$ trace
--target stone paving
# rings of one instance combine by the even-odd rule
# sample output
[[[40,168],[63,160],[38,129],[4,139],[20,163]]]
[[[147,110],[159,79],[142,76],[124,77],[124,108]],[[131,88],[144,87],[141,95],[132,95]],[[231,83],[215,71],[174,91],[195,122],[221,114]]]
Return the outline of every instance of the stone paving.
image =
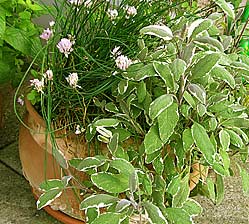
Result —
[[[35,200],[32,196],[30,186],[23,176],[18,151],[18,122],[13,112],[12,100],[13,94],[10,94],[11,92],[6,91],[4,95],[4,114],[3,118],[4,122],[3,126],[0,130],[0,175],[1,179],[0,188],[0,224],[58,224],[61,223],[51,217],[44,211],[37,211],[36,208]],[[240,185],[241,185],[239,176],[226,178],[225,185],[226,192],[224,201],[218,206],[213,205],[209,200],[200,196],[196,197],[196,198],[203,207],[203,214],[195,219],[195,223],[200,224],[249,224],[249,198],[243,196]]]

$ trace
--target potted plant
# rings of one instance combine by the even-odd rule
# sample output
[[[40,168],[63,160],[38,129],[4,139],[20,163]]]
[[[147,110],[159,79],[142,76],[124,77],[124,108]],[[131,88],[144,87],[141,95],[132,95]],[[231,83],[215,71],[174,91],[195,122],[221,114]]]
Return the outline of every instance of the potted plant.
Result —
[[[20,134],[20,155],[25,175],[39,198],[37,202],[38,209],[49,206],[75,217],[73,221],[69,218],[61,218],[66,223],[182,223],[193,223],[192,217],[198,215],[202,209],[196,201],[190,198],[190,192],[198,183],[198,189],[217,203],[223,198],[223,178],[231,174],[230,157],[239,152],[244,162],[248,155],[248,133],[249,121],[245,104],[246,86],[248,78],[249,59],[236,48],[237,40],[223,26],[228,18],[236,24],[235,13],[230,4],[220,0],[216,6],[220,13],[207,13],[205,18],[173,14],[182,6],[162,1],[119,1],[118,3],[106,1],[77,1],[69,0],[56,4],[55,23],[50,23],[51,27],[45,30],[41,37],[47,41],[44,49],[42,66],[36,65],[38,76],[31,80],[31,90],[27,95],[26,105],[29,114],[25,119]],[[207,177],[208,168],[215,172],[214,178]],[[242,170],[243,180],[247,178],[247,173]]]

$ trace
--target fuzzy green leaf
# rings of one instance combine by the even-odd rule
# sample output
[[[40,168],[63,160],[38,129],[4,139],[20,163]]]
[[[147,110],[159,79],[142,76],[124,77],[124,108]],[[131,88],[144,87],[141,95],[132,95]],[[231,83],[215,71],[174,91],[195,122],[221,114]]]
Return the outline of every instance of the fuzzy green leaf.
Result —
[[[229,149],[230,143],[230,136],[228,132],[226,130],[222,129],[219,133],[219,137],[221,145],[223,149],[224,151],[225,149],[225,151]]]
[[[214,147],[210,140],[208,135],[204,127],[199,124],[195,122],[192,126],[191,129],[192,135],[195,143],[202,153],[205,159],[208,163],[212,165],[214,161],[215,148]]]
[[[110,141],[107,146],[112,155],[114,155],[118,148],[119,136],[119,135],[120,134],[116,133],[110,138]]]
[[[224,197],[224,184],[223,177],[221,175],[217,175],[216,180],[216,185],[215,183],[216,191],[216,203],[217,205],[221,203],[223,201]]]
[[[60,179],[49,179],[51,180],[47,180],[43,182],[39,185],[39,189],[41,189],[43,191],[48,191],[52,189],[63,189],[64,187],[64,185]]]
[[[186,63],[186,62],[181,59],[178,58],[176,59],[170,64],[170,68],[172,73],[175,80],[178,81],[182,75],[184,75],[186,68],[187,68]]]
[[[178,104],[176,103],[172,103],[169,107],[164,110],[158,117],[158,123],[159,133],[160,137],[164,144],[165,144],[173,133],[176,126],[178,122],[179,118],[178,108]]]
[[[173,99],[172,95],[166,94],[164,95],[162,95],[154,100],[150,105],[149,111],[149,115],[152,120],[154,120],[156,118],[165,110],[173,103]]]
[[[230,4],[231,3],[229,3],[224,0],[218,0],[214,2],[223,10],[225,14],[232,18],[234,21],[235,17],[235,13],[233,9]]]
[[[214,78],[216,78],[222,81],[225,81],[233,90],[235,87],[235,80],[233,76],[224,68],[221,66],[216,66],[212,69],[211,74],[211,76]]]
[[[218,62],[221,56],[219,53],[210,53],[212,54],[208,54],[202,58],[195,64],[191,70],[192,75],[191,78],[192,79],[196,79],[205,77],[212,69]]]
[[[143,203],[142,201],[142,206],[144,207],[147,214],[148,214],[148,218],[150,223],[166,224],[168,223],[166,219],[159,208],[150,202],[146,201],[144,201]]]
[[[187,212],[190,216],[195,216],[201,214],[203,209],[202,208],[200,204],[196,201],[191,198],[188,198],[186,202],[183,204],[182,209]]]
[[[135,63],[137,64],[133,64],[128,67],[127,72],[122,74],[123,76],[129,80],[140,81],[148,77],[152,77],[157,76],[156,72],[155,71],[152,63],[146,65],[143,63]]]
[[[203,104],[206,104],[206,93],[204,89],[204,88],[199,85],[195,84],[189,84],[188,89],[189,92],[195,97]]]
[[[224,52],[224,50],[223,45],[216,39],[211,37],[205,36],[207,37],[198,37],[194,39],[194,43],[197,43],[202,45],[206,45],[210,46],[210,47],[215,49],[217,51]]]
[[[188,38],[192,38],[196,37],[196,36],[204,31],[208,30],[208,28],[212,25],[212,21],[208,19],[199,19],[197,20],[196,20],[192,23],[191,24],[188,29]]]
[[[100,119],[95,122],[94,121],[94,126],[97,127],[115,127],[119,124],[119,120],[111,118],[108,118],[104,119]]]
[[[240,174],[242,181],[242,187],[244,195],[249,196],[249,173],[244,169],[240,167],[239,166],[240,170]]]
[[[193,223],[190,215],[182,208],[173,208],[169,207],[165,209],[165,213],[167,214],[167,218],[169,219],[170,223],[179,224],[191,224]]]
[[[153,125],[145,136],[144,141],[145,150],[146,154],[151,154],[157,151],[162,148],[163,144],[163,143],[159,136],[159,133],[157,125]]]
[[[111,224],[109,223],[114,224],[120,224],[122,220],[122,215],[119,213],[114,213],[108,212],[106,213],[101,214],[90,224]]]
[[[50,204],[52,202],[62,194],[62,189],[59,189],[55,188],[57,189],[52,189],[48,191],[47,191],[41,195],[37,201],[36,206],[37,204],[37,209],[41,209],[46,206]]]
[[[105,162],[104,160],[100,160],[94,157],[88,157],[84,159],[78,158],[71,159],[69,162],[70,166],[71,166],[80,171],[85,171],[91,168],[96,168],[104,164]]]
[[[140,34],[145,35],[145,34],[155,36],[163,39],[164,40],[171,40],[173,38],[173,34],[170,28],[164,25],[150,25],[145,27],[140,30]]]
[[[156,72],[163,80],[165,82],[166,86],[172,90],[176,89],[175,88],[175,85],[173,75],[170,69],[168,64],[166,63],[158,62],[154,62],[153,65]]]
[[[144,101],[147,94],[146,90],[146,86],[145,82],[141,81],[140,82],[137,89],[137,93],[138,103],[142,103]]]
[[[85,209],[94,208],[100,208],[107,207],[111,205],[119,200],[119,198],[110,195],[104,194],[98,194],[96,195],[92,195],[86,198],[81,202],[80,207],[81,210]]]
[[[191,129],[188,128],[184,130],[182,135],[183,147],[185,152],[189,150],[190,148],[191,150],[191,148],[194,143],[194,141],[191,133]]]

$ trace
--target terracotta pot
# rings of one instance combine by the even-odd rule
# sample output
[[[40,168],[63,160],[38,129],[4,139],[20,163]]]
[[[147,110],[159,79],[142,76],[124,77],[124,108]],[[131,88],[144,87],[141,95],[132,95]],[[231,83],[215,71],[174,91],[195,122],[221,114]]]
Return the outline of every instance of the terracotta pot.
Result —
[[[27,113],[24,119],[25,124],[31,129],[29,129],[23,126],[20,127],[19,136],[19,150],[20,158],[22,165],[23,173],[25,177],[29,182],[33,190],[35,197],[38,198],[42,193],[39,189],[39,184],[48,179],[60,179],[63,175],[62,170],[54,158],[51,152],[51,144],[48,139],[48,147],[45,147],[45,123],[41,116],[39,115],[30,103],[26,100],[25,102],[27,110]],[[51,206],[47,206],[45,209],[47,212],[59,220],[67,224],[81,224],[86,223],[77,219],[84,219],[84,215],[82,211],[79,210],[79,202],[75,194],[80,194],[80,192],[74,192],[69,189],[64,191],[61,196],[54,201]],[[67,155],[68,158],[73,157],[75,152],[71,152],[71,146],[75,144],[72,141],[70,146],[67,146],[68,140],[63,140],[59,139],[57,143],[63,151],[63,153]],[[81,178],[85,178],[81,176]]]

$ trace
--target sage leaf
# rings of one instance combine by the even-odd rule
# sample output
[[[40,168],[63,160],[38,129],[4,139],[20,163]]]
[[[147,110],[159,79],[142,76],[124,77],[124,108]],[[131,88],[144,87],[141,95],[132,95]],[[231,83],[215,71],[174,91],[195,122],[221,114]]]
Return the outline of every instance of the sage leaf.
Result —
[[[186,200],[182,207],[182,209],[188,213],[191,217],[194,216],[196,216],[202,213],[202,209],[203,210],[200,204],[196,201],[191,198],[188,198],[187,201]]]
[[[205,45],[209,46],[217,51],[224,52],[224,50],[223,46],[217,39],[207,36],[203,37],[198,37],[194,39],[194,43],[199,43],[197,44]]]
[[[234,21],[235,17],[235,13],[232,7],[232,5],[224,0],[218,0],[214,2],[223,10],[225,14],[232,18]]]
[[[152,63],[150,63],[146,65],[143,63],[135,63],[137,64],[133,64],[128,67],[127,72],[122,74],[126,79],[136,81],[140,81],[148,77],[152,77],[157,76],[156,72],[155,71]]]
[[[170,222],[170,223],[179,224],[191,224],[193,223],[192,220],[191,216],[182,208],[173,208],[169,207],[165,209],[165,213],[167,214],[167,217]]]
[[[192,108],[195,108],[196,104],[194,99],[186,90],[183,95],[183,97]]]
[[[188,91],[195,97],[203,104],[206,104],[206,93],[204,88],[197,84],[189,84],[188,87]]]
[[[189,27],[188,28],[188,38],[192,38],[196,37],[196,36],[204,31],[208,30],[208,28],[212,25],[212,21],[209,19],[198,19],[191,23]]]
[[[155,36],[163,39],[164,40],[171,40],[173,38],[173,34],[170,28],[164,25],[150,25],[145,27],[140,30],[140,34],[145,35],[145,34]]]
[[[218,53],[211,53],[204,56],[204,57],[198,60],[196,64],[192,67],[191,71],[192,75],[190,78],[192,79],[196,79],[205,77],[211,71],[213,67],[217,65],[218,62],[221,57],[222,56]]]
[[[104,119],[100,119],[94,122],[94,126],[97,127],[115,127],[119,124],[119,120],[112,118],[106,118]]]
[[[184,130],[182,134],[183,147],[185,152],[188,152],[186,151],[190,150],[194,143],[194,140],[191,133],[191,129],[189,128],[188,128]]]
[[[37,204],[37,209],[39,209],[39,210],[48,205],[51,203],[62,194],[62,189],[59,189],[55,188],[57,189],[52,189],[47,191],[41,195],[37,201],[36,206]]]
[[[111,224],[109,223],[114,224],[120,224],[122,220],[122,215],[119,213],[115,213],[107,212],[102,214],[101,214],[90,224]]]
[[[119,136],[118,132],[117,134],[116,132],[110,139],[110,141],[107,146],[112,155],[114,155],[118,148]]]
[[[129,187],[130,191],[134,193],[137,189],[138,187],[139,182],[138,180],[138,176],[135,170],[130,174],[129,179]]]
[[[232,130],[225,129],[228,134],[229,134],[230,138],[230,143],[239,148],[242,148],[244,145],[243,141],[239,135],[235,132]]]
[[[249,119],[244,118],[240,118],[236,117],[238,118],[231,118],[226,120],[221,123],[223,126],[231,128],[236,127],[243,129],[243,128],[248,129],[249,129]]]
[[[222,129],[219,133],[219,137],[221,145],[223,149],[224,151],[225,149],[225,151],[229,149],[230,143],[230,136],[228,132],[226,130]]]
[[[92,208],[102,208],[107,207],[111,205],[119,200],[118,198],[107,194],[98,194],[96,195],[92,195],[86,198],[81,202],[80,207],[81,210]]]
[[[142,103],[144,101],[147,94],[146,90],[146,86],[145,82],[141,81],[140,82],[137,89],[137,93],[138,103]]]
[[[99,172],[92,175],[91,174],[91,179],[92,183],[100,189],[110,193],[121,193],[127,191],[129,188],[129,177],[128,179],[127,175],[121,174],[115,174],[107,172]]]
[[[90,224],[99,216],[99,209],[95,208],[88,208],[90,209],[86,209],[85,213],[86,217],[86,222]]]
[[[69,162],[70,166],[75,168],[76,170],[83,171],[83,172],[89,170],[87,169],[96,168],[103,165],[105,162],[105,160],[100,160],[94,157],[88,157],[83,159],[81,158],[75,158],[70,160]]]
[[[183,76],[187,67],[186,62],[183,60],[178,58],[176,59],[170,64],[170,68],[172,73],[175,80],[177,81],[179,80],[181,76]]]
[[[49,179],[51,180],[46,180],[39,185],[39,189],[43,191],[48,191],[52,189],[63,189],[65,186],[60,179]]]
[[[203,155],[206,161],[211,165],[213,164],[214,160],[215,149],[209,138],[207,133],[204,127],[199,124],[195,122],[192,126],[191,128],[192,136],[197,147],[199,148]]]
[[[158,62],[154,62],[153,65],[156,72],[163,80],[168,88],[170,88],[173,92],[175,89],[175,84],[173,75],[170,69],[168,64],[166,63]]]
[[[208,177],[206,180],[206,182],[209,194],[209,197],[214,203],[215,201],[216,196],[215,191],[215,185],[212,180],[212,179]]]
[[[212,69],[211,74],[211,76],[214,78],[216,78],[222,81],[225,81],[233,90],[235,87],[235,80],[234,78],[224,67],[220,66],[216,66]]]
[[[157,98],[150,104],[149,111],[149,115],[152,120],[154,120],[156,118],[166,109],[173,103],[173,99],[172,95],[166,94],[164,94]]]
[[[126,175],[128,180],[130,176],[135,170],[135,169],[130,162],[129,162],[124,159],[120,158],[116,158],[114,159],[110,162],[110,166],[114,168],[120,172],[122,174]]]
[[[145,210],[148,215],[149,222],[152,224],[156,223],[161,224],[166,224],[168,223],[166,219],[159,208],[155,205],[150,202],[146,201],[144,201],[143,203],[142,201],[142,206],[143,206]]]
[[[217,175],[216,180],[216,185],[215,183],[216,191],[216,203],[217,205],[221,203],[223,201],[224,197],[224,184],[223,177],[221,175]]]
[[[157,119],[158,121],[159,134],[162,141],[165,144],[173,133],[176,126],[178,122],[179,118],[178,108],[178,104],[176,103],[172,103],[169,107],[164,110],[158,117]]]
[[[122,199],[120,200],[119,200],[116,206],[115,211],[117,212],[121,212],[127,208],[131,205],[131,201],[130,201],[126,199]]]
[[[182,207],[184,203],[185,203],[189,196],[190,191],[189,186],[189,175],[186,175],[182,180],[181,178],[179,189],[176,194],[173,195],[172,203],[172,207]]]
[[[127,81],[129,80],[121,80],[118,85],[118,92],[121,96],[122,95],[127,91],[129,82]]]
[[[146,135],[145,134],[144,142],[145,150],[146,154],[151,154],[157,151],[162,148],[163,144],[162,140],[160,138],[157,124],[154,124],[150,129]]]

